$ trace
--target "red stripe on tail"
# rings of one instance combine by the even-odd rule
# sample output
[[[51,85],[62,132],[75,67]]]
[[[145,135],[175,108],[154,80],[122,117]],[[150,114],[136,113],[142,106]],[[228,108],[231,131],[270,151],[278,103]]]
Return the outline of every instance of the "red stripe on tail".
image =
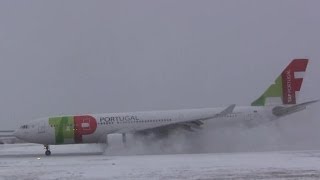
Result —
[[[294,59],[281,74],[282,78],[283,102],[283,104],[296,104],[296,91],[300,91],[303,80],[302,78],[295,78],[294,75],[295,72],[305,72],[307,67],[308,61],[308,59]]]

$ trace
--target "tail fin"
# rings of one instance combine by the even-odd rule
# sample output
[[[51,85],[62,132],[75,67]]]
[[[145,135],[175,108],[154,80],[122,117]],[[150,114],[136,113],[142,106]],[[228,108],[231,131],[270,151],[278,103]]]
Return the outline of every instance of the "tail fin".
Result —
[[[296,104],[298,94],[301,88],[303,80],[304,75],[307,67],[308,61],[308,59],[294,59],[286,68],[281,74],[275,81],[275,84],[273,84],[256,100],[250,105],[253,106],[258,106],[279,105],[289,105]]]

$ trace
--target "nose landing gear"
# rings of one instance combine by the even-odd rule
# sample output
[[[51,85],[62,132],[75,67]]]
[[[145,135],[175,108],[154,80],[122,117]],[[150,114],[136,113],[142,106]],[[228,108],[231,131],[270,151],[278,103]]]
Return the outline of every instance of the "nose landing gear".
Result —
[[[49,145],[44,145],[45,151],[46,149],[45,154],[46,156],[50,156],[51,154],[51,152],[49,148]]]

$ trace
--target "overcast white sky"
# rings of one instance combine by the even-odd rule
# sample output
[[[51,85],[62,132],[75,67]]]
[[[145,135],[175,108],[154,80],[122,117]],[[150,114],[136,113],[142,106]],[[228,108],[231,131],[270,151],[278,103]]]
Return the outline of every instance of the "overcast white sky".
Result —
[[[0,78],[1,85],[0,96],[0,129],[14,129],[20,124],[38,117],[65,114],[117,112],[225,106],[235,103],[239,105],[248,105],[260,95],[273,81],[293,58],[311,58],[301,95],[299,100],[308,100],[320,98],[319,72],[320,22],[319,1],[278,0],[254,1],[217,1],[206,0],[196,1],[181,0],[141,1],[77,1],[20,1],[2,0],[0,4]],[[316,116],[319,104],[300,114],[295,117],[318,120]]]

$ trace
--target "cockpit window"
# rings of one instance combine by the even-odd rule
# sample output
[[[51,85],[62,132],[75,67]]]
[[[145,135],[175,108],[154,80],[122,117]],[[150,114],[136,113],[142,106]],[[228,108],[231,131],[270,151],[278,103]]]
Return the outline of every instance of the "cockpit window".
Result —
[[[28,129],[30,127],[28,125],[24,125],[19,128],[23,129]]]

